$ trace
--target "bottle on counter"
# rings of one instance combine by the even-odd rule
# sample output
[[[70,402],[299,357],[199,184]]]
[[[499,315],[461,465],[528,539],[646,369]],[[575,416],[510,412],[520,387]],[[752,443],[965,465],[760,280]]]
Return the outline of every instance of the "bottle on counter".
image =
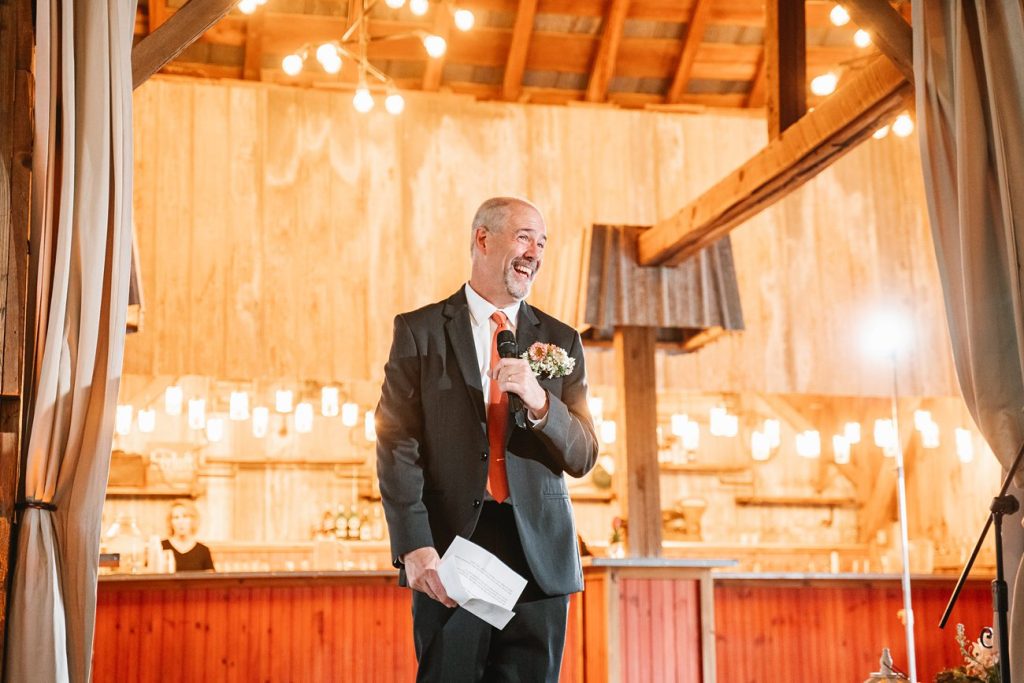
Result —
[[[347,532],[348,528],[347,523],[347,517],[344,511],[344,506],[338,503],[337,510],[337,515],[335,519],[335,536],[337,540],[344,540],[347,536]]]
[[[321,521],[320,530],[320,534],[325,537],[335,538],[336,518],[329,505],[325,510]]]
[[[347,538],[351,540],[359,540],[360,536],[360,519],[358,514],[356,505],[354,503],[350,508],[347,524],[348,524],[348,531]]]
[[[366,508],[364,507],[361,512],[360,517],[359,536],[360,540],[367,541],[372,539],[372,531],[369,518],[369,515]]]
[[[381,505],[376,505],[373,507],[372,530],[372,536],[373,540],[384,540],[384,525]]]

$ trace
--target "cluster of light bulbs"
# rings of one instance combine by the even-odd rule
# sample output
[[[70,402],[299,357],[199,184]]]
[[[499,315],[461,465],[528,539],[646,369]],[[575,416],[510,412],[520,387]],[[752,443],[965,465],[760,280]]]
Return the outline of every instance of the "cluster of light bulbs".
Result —
[[[191,398],[185,401],[183,389],[175,384],[166,388],[164,398],[164,413],[170,417],[186,414],[188,427],[192,430],[204,430],[208,441],[214,443],[223,440],[227,428],[223,417],[208,416],[206,398]],[[250,395],[244,391],[232,391],[229,398],[228,420],[238,422],[251,420],[252,435],[258,439],[268,435],[271,411],[268,406],[250,406]],[[311,433],[314,425],[314,405],[307,401],[295,402],[295,392],[283,388],[274,392],[274,412],[281,414],[293,414],[295,432]],[[340,403],[340,388],[331,386],[321,388],[320,413],[324,418],[338,418],[345,427],[356,427],[360,420],[360,406],[353,402]],[[122,436],[130,435],[136,422],[139,433],[152,433],[156,428],[156,410],[152,408],[135,410],[131,404],[119,404],[116,409],[115,433]],[[366,410],[362,417],[365,438],[369,441],[377,440],[373,410]]]
[[[266,4],[268,0],[240,0],[237,5],[237,7],[243,14],[250,15],[254,13],[259,7]]]
[[[751,458],[756,461],[768,461],[773,451],[781,445],[781,422],[777,419],[765,419],[760,428],[751,432]],[[700,425],[685,413],[671,414],[670,430],[686,451],[697,451],[700,441]],[[861,442],[861,424],[857,422],[846,422],[841,433],[832,437],[833,456],[835,464],[848,464],[851,459],[851,447]],[[710,409],[709,431],[713,437],[737,437],[739,431],[738,416],[729,413],[725,406],[715,406]],[[892,419],[877,419],[873,426],[873,441],[886,457],[896,457],[898,445],[898,432]],[[916,410],[914,414],[914,428],[920,433],[922,448],[935,449],[940,446],[939,427],[928,410]],[[616,432],[615,421],[603,419],[603,400],[598,397],[589,397],[588,403],[602,443],[608,445],[615,442]],[[821,432],[815,430],[806,430],[795,435],[795,451],[798,456],[810,459],[820,458],[822,450]],[[956,455],[961,462],[970,463],[973,459],[973,436],[968,429],[955,428]]]

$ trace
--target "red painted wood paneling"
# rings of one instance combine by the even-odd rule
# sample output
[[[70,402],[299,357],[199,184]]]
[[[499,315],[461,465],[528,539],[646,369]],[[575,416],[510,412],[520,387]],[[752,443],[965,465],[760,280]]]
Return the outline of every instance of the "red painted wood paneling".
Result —
[[[623,579],[618,582],[619,592],[620,641],[621,645],[620,664],[621,680],[638,683],[661,681],[680,683],[701,683],[701,657],[699,581],[695,579]]]
[[[197,681],[260,682],[272,683],[333,681],[386,683],[414,681],[416,666],[412,637],[410,593],[386,577],[337,577],[303,580],[298,578],[234,580],[222,576],[193,581],[170,579],[165,581],[101,582],[98,595],[93,665],[95,683],[189,683]],[[579,596],[572,596],[561,681],[579,683],[583,681],[583,627]]]
[[[907,664],[904,629],[898,615],[903,606],[899,581],[871,582],[838,581],[806,583],[770,581],[716,580],[715,603],[718,680],[727,683],[763,683],[787,680],[830,681],[861,681],[877,669],[882,648],[889,646],[896,664],[905,671]],[[961,595],[950,624],[943,632],[936,627],[954,586],[952,582],[916,582],[912,590],[918,679],[930,682],[939,670],[962,663],[954,638],[956,621],[964,623],[969,637],[975,638],[982,627],[992,623],[989,583],[969,582]]]

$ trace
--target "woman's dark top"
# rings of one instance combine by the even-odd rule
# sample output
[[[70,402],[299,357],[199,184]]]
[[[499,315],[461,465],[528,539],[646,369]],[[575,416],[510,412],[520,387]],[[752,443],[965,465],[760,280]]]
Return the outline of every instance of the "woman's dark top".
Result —
[[[162,548],[165,550],[172,550],[175,558],[175,572],[188,571],[216,570],[208,547],[198,542],[186,553],[181,553],[172,545],[168,539],[162,540]]]

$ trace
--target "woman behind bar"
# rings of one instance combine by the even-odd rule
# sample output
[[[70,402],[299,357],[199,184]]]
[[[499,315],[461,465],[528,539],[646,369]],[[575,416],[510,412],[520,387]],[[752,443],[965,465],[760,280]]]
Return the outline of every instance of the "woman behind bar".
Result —
[[[173,551],[175,560],[175,572],[215,570],[215,568],[209,548],[196,540],[195,532],[199,525],[199,512],[193,501],[186,499],[175,499],[171,504],[168,520],[170,538],[162,540],[162,549]]]

